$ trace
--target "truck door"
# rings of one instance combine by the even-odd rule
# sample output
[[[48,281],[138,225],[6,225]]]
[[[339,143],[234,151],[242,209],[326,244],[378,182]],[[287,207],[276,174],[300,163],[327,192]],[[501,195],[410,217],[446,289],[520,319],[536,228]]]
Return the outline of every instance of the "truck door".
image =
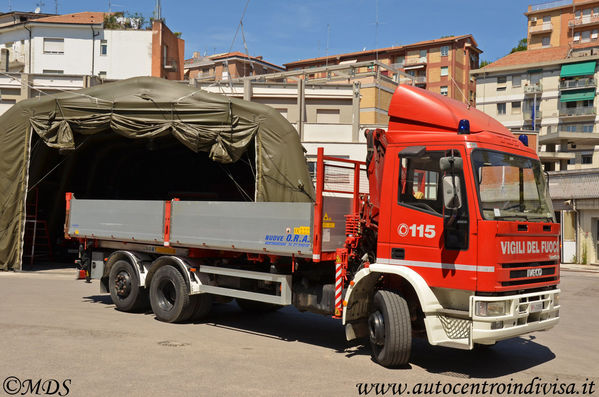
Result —
[[[454,172],[459,178],[462,201],[462,207],[457,210],[448,210],[444,208],[442,181],[447,172],[441,171],[440,159],[451,155],[464,158],[459,148],[451,149],[426,148],[422,147],[401,148],[395,159],[396,187],[392,204],[390,224],[388,228],[389,256],[389,263],[408,266],[420,273],[431,286],[465,289],[474,289],[476,284],[476,263],[475,250],[469,247],[476,247],[472,231],[477,225],[469,220],[469,212],[464,174],[461,170]]]

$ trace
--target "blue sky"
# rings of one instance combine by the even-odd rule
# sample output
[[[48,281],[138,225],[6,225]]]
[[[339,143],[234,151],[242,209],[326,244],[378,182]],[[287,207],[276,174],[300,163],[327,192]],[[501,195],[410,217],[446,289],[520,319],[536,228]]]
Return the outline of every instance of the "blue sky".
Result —
[[[243,22],[243,29],[250,55],[262,55],[265,60],[277,64],[326,55],[328,41],[328,54],[334,54],[413,43],[449,35],[473,34],[483,52],[481,59],[493,61],[507,54],[526,33],[526,19],[523,14],[529,4],[538,2],[511,0],[492,1],[486,0],[424,0],[418,1],[378,0],[378,35],[376,30],[377,0],[250,0]],[[162,0],[162,13],[171,31],[180,31],[186,42],[186,57],[190,57],[195,50],[207,54],[227,52],[230,48],[247,0],[188,1]],[[58,13],[69,13],[85,11],[108,11],[109,1],[58,0]],[[140,13],[149,18],[154,10],[155,0],[111,0],[112,10]],[[1,11],[33,11],[41,0],[0,0]],[[55,0],[43,0],[42,12],[55,12]],[[245,52],[240,32],[231,49]]]

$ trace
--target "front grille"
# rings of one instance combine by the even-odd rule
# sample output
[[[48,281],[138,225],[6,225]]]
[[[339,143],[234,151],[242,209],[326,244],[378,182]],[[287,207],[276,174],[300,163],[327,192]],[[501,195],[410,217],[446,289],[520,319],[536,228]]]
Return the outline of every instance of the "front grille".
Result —
[[[522,280],[501,282],[502,286],[512,286],[525,285],[541,283],[549,282],[558,280],[557,279],[557,277],[549,277],[545,278],[539,278]]]
[[[557,271],[558,267],[558,263],[554,261],[545,261],[543,262],[509,263],[503,264],[501,265],[502,269],[505,269],[501,278],[500,282],[503,287],[520,286],[527,286],[544,283],[559,281],[559,275]]]

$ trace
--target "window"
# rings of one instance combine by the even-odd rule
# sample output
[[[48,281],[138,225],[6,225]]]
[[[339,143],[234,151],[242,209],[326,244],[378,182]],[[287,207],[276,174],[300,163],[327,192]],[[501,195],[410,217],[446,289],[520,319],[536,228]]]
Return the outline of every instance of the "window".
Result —
[[[340,121],[340,109],[316,109],[316,123],[321,124],[338,124]]]
[[[599,14],[599,7],[595,7],[593,10],[593,14],[596,16],[598,16]]]
[[[43,74],[55,74],[60,75],[64,74],[64,71],[62,70],[56,70],[44,69],[43,72]]]
[[[448,56],[449,48],[449,46],[442,46],[441,49],[441,56]]]
[[[576,10],[575,13],[575,17],[576,19],[580,19],[581,17],[581,12],[580,10]]]
[[[443,206],[440,175],[439,160],[443,156],[443,152],[425,152],[423,155],[416,158],[401,158],[401,169],[399,181],[398,203],[404,205],[420,210],[439,215],[443,214]]]
[[[100,43],[100,55],[105,56],[107,55],[107,40],[101,40]]]
[[[506,113],[506,103],[497,103],[497,114],[500,115],[505,115]]]
[[[405,61],[405,57],[403,55],[401,56],[397,56],[395,59],[395,63],[399,65],[404,65]]]
[[[448,66],[442,66],[440,71],[440,75],[443,76],[448,76]]]
[[[43,49],[44,54],[64,54],[64,39],[60,38],[44,38],[43,47],[44,45],[44,51]]]
[[[498,77],[497,78],[497,84],[505,84],[507,80],[507,77],[505,76],[500,76]]]
[[[424,50],[420,50],[419,54],[420,58],[426,58],[427,54],[427,50],[425,48]]]
[[[441,86],[440,89],[440,94],[446,96],[448,95],[448,86]]]
[[[547,23],[551,22],[551,16],[544,16],[543,19],[543,23]]]
[[[582,34],[582,38],[581,42],[585,43],[590,41],[590,39],[591,31],[583,31]]]
[[[574,36],[573,41],[575,42],[580,41],[580,32],[574,32]]]
[[[544,36],[542,39],[542,46],[545,47],[549,47],[550,45],[550,36]]]
[[[520,75],[516,75],[512,76],[512,85],[513,87],[517,87],[521,86],[522,76]]]
[[[599,31],[598,29],[594,29],[591,34],[591,40],[597,40],[598,38]]]
[[[584,154],[581,157],[581,164],[592,164],[592,155]]]
[[[586,133],[592,133],[594,125],[590,124],[591,125],[583,125],[582,127],[582,131]]]
[[[521,102],[517,101],[519,102],[512,102],[511,105],[511,113],[514,114],[520,114],[521,112]]]
[[[506,87],[504,86],[500,87],[498,87],[497,86],[496,91],[500,92],[504,92],[506,91]]]
[[[584,19],[589,18],[590,18],[591,14],[591,9],[589,8],[590,9],[585,9],[582,11],[582,15]]]

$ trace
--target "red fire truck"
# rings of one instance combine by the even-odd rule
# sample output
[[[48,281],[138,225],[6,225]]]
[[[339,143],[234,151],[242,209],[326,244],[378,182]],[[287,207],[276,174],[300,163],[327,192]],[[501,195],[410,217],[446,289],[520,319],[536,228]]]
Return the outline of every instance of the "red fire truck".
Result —
[[[82,261],[89,264],[91,278],[100,278],[103,291],[110,293],[118,310],[133,311],[149,304],[158,319],[174,323],[207,315],[214,300],[236,299],[241,308],[252,310],[273,310],[286,305],[339,318],[345,327],[347,339],[368,339],[376,362],[392,368],[409,362],[413,335],[425,336],[432,345],[469,349],[555,326],[559,319],[559,226],[555,220],[546,180],[535,150],[487,115],[454,100],[415,87],[399,85],[389,106],[389,128],[366,131],[368,154],[365,162],[329,157],[319,148],[316,169],[316,199],[314,203],[159,201],[79,200],[67,193],[66,236],[81,240]]]

